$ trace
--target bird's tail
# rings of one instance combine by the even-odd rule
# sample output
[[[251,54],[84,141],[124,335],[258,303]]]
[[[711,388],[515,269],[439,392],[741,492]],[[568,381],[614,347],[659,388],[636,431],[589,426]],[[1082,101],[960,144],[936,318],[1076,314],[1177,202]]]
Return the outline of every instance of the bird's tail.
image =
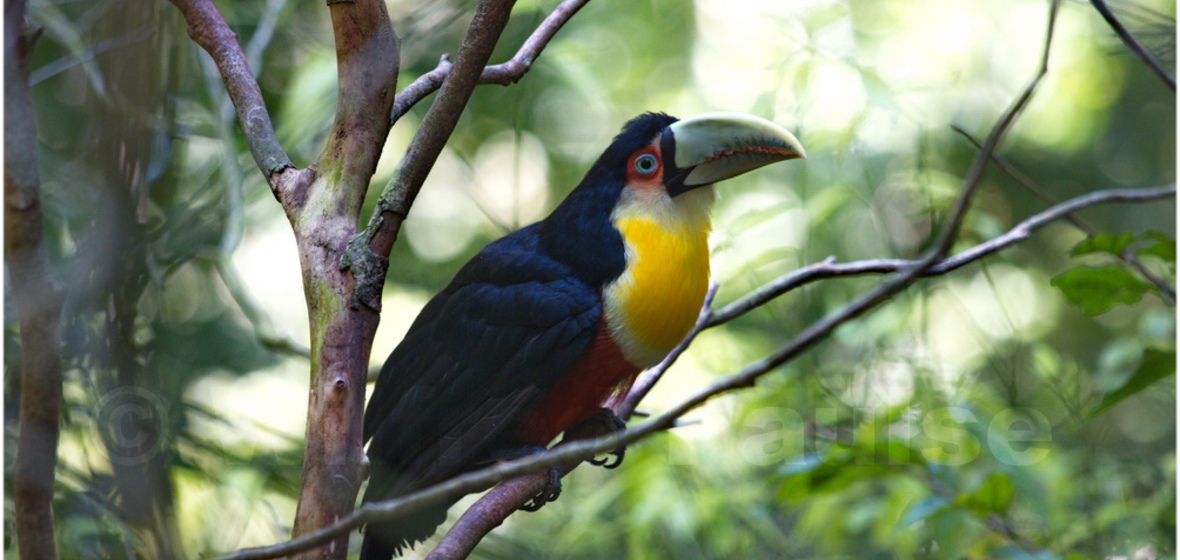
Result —
[[[445,521],[451,502],[428,507],[403,518],[397,518],[369,524],[365,529],[360,556],[360,560],[389,560],[394,557],[399,557],[416,543],[423,542],[435,533],[437,527]]]
[[[446,519],[448,509],[458,501],[457,499],[429,506],[404,516],[370,523],[365,527],[361,551],[360,560],[389,560],[394,557],[399,557],[408,549],[432,536],[438,528]],[[380,461],[374,461],[372,473],[363,501],[367,503],[387,500],[406,495],[429,485],[422,483],[408,483],[405,477],[399,477],[389,470],[383,469]]]

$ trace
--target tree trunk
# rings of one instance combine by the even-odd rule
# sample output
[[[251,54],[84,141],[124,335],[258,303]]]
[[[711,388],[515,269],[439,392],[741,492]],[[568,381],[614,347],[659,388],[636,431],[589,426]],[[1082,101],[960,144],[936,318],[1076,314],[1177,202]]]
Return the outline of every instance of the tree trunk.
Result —
[[[360,484],[363,455],[361,436],[368,358],[379,318],[378,309],[354,302],[355,281],[352,272],[341,268],[343,254],[356,231],[363,199],[388,133],[399,63],[398,44],[384,3],[378,0],[359,0],[349,3],[330,3],[337,53],[339,96],[335,122],[316,169],[317,176],[301,200],[284,202],[296,234],[311,325],[312,367],[302,483],[294,530],[297,536],[328,525],[352,512]],[[321,548],[304,553],[301,558],[345,558],[348,540],[346,535]]]

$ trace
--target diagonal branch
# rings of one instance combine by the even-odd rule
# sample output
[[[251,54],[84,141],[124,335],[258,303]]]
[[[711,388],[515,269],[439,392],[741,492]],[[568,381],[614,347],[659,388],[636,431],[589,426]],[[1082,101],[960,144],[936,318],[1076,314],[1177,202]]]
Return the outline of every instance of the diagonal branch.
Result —
[[[1146,279],[1155,284],[1166,301],[1174,304],[1176,300],[1175,288],[1148,268],[1138,257],[1129,247],[1116,256],[1135,269]],[[1017,169],[1001,156],[993,154],[992,161],[998,167],[1043,201],[1050,204],[1057,204],[1057,199],[1038,185],[1029,177]],[[1098,235],[1099,231],[1079,216],[1068,214],[1063,217],[1091,237]],[[963,136],[979,149],[980,143],[964,129],[954,126],[953,130]]]
[[[1037,230],[1060,219],[1068,219],[1076,211],[1093,205],[1115,202],[1146,202],[1175,196],[1177,187],[1173,184],[1165,187],[1137,189],[1119,189],[1096,191],[1057,204],[1024,220],[1006,232],[937,263],[926,272],[925,276],[939,276],[958,269],[1027,239]],[[834,256],[823,261],[793,271],[766,284],[708,316],[703,325],[707,328],[731,321],[790,291],[823,279],[871,274],[893,273],[916,262],[903,259],[875,259],[836,264]]]
[[[1176,92],[1176,83],[1174,78],[1155,57],[1150,54],[1131,34],[1122,24],[1104,0],[1090,0],[1093,6],[1116,33],[1125,45],[1137,55],[1172,91]]]
[[[351,239],[341,267],[353,269],[357,282],[353,306],[360,304],[376,310],[380,309],[380,295],[388,265],[388,256],[400,230],[401,225],[426,178],[451,135],[478,82],[480,76],[507,22],[515,0],[480,0],[455,63],[443,83],[439,93],[411,142],[397,172],[383,190],[366,228]]]
[[[854,313],[862,313],[875,304],[866,297],[850,305],[799,335],[775,355],[751,365],[739,373],[719,380],[663,414],[616,434],[559,446],[545,452],[515,460],[501,462],[397,499],[366,504],[335,524],[292,540],[270,546],[246,549],[224,556],[219,560],[259,560],[284,556],[321,544],[370,522],[407,515],[430,505],[482,490],[499,483],[495,490],[485,495],[480,501],[507,487],[524,501],[536,495],[548,480],[545,470],[554,465],[576,463],[641,439],[674,426],[677,420],[693,409],[713,398],[753,384],[760,377],[813,345]],[[1027,238],[1027,234],[1070,213],[1091,206],[1107,203],[1147,202],[1176,194],[1175,185],[1161,188],[1098,191],[1063,202],[1032,217],[1001,237],[1004,241],[989,245],[987,250],[976,248],[932,265],[924,274],[931,275],[946,273]],[[922,261],[893,260],[861,261],[833,266],[830,259],[807,269],[830,267],[840,271],[830,276],[919,270]],[[803,275],[791,275],[795,288],[818,278]],[[713,316],[718,324],[735,318],[742,313],[729,315],[724,309]],[[519,477],[529,473],[540,473],[527,477]]]
[[[208,52],[218,67],[235,108],[250,151],[260,169],[268,179],[275,173],[292,166],[291,161],[278,142],[259,87],[236,36],[211,0],[170,0],[182,12],[188,24],[188,33],[195,42]]]
[[[981,183],[990,159],[996,152],[1004,136],[1030,101],[1041,81],[1048,72],[1048,63],[1056,26],[1056,22],[1060,0],[1051,0],[1046,32],[1038,67],[1033,77],[1021,93],[993,127],[967,173],[960,193],[952,208],[947,225],[942,230],[932,250],[940,256],[947,254],[959,231],[974,193]]]
[[[533,63],[555,35],[589,0],[564,0],[540,24],[511,59],[503,63],[488,66],[483,69],[478,79],[478,85],[497,84],[506,86],[519,81],[531,68]],[[390,120],[396,122],[415,105],[431,93],[437,91],[451,71],[453,65],[445,54],[436,68],[418,78],[397,94]]]

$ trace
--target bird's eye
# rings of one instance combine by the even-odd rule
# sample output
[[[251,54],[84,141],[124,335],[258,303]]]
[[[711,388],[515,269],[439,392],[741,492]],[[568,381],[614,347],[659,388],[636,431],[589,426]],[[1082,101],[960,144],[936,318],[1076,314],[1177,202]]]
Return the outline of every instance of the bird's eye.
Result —
[[[653,154],[643,154],[636,158],[633,165],[636,171],[643,174],[649,174],[654,172],[658,166],[658,160]]]

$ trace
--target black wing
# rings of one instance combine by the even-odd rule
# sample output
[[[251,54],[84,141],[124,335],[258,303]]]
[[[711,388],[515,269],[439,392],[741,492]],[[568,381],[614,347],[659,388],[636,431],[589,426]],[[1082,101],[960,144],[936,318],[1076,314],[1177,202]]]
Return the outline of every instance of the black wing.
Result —
[[[461,270],[449,286],[426,305],[401,343],[385,363],[365,413],[364,439],[373,439],[368,451],[373,467],[365,502],[389,499],[449,478],[475,465],[500,435],[574,364],[597,331],[602,310],[598,293],[572,275],[568,268],[537,251],[536,227],[531,226],[501,239],[485,248]]]

